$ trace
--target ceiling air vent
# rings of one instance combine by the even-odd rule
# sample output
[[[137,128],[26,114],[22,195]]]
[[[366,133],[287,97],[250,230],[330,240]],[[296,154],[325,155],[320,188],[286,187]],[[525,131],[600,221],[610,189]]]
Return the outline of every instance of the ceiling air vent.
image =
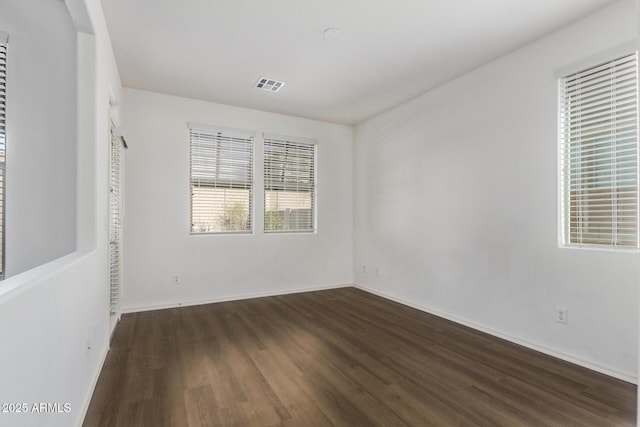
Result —
[[[284,82],[266,78],[260,78],[256,83],[255,87],[266,90],[272,92],[278,92],[285,84]]]

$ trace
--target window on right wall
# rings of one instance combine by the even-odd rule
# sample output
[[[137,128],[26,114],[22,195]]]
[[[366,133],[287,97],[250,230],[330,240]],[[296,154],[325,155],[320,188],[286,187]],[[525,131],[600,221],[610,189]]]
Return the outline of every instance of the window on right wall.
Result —
[[[279,232],[316,232],[316,144],[312,141],[307,141],[286,137],[264,135],[264,229],[266,233]]]
[[[637,52],[617,56],[611,60],[564,75],[560,79],[559,120],[560,146],[560,198],[561,244],[568,247],[638,249],[638,93],[637,89],[638,69]]]

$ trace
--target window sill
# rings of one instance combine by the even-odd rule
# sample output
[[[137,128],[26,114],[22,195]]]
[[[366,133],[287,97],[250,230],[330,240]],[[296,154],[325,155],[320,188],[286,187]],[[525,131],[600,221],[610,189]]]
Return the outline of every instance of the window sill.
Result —
[[[636,254],[640,253],[640,249],[636,248],[622,247],[617,247],[602,245],[603,246],[595,245],[580,245],[576,244],[570,245],[560,244],[558,247],[561,249],[568,249],[589,251],[604,252],[617,253],[632,254]]]

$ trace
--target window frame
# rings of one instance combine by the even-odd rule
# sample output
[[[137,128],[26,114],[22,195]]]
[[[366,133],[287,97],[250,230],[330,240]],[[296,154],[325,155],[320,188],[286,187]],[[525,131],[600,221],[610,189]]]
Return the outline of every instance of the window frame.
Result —
[[[193,236],[210,235],[252,235],[255,231],[255,181],[256,137],[255,132],[213,125],[189,122],[187,124],[188,131],[189,157],[189,205],[190,209],[189,218],[189,234]],[[249,205],[247,215],[249,226],[247,229],[239,230],[222,230],[194,231],[194,219],[193,170],[193,141],[192,139],[193,131],[204,133],[215,133],[241,136],[250,139],[250,148],[247,152],[250,154],[248,170],[250,174],[248,203]]]
[[[317,212],[318,200],[318,170],[317,166],[318,158],[318,141],[314,139],[264,133],[263,138],[263,204],[262,208],[263,212],[263,233],[268,235],[289,234],[317,234],[318,226],[318,217]],[[274,229],[267,229],[267,191],[279,191],[268,186],[267,177],[267,146],[271,141],[293,146],[307,146],[312,147],[312,159],[310,165],[310,173],[312,182],[311,189],[310,209],[311,215],[311,228],[284,229],[280,230]]]
[[[557,114],[558,126],[558,240],[559,248],[638,253],[640,246],[640,226],[639,222],[640,212],[640,151],[637,146],[640,142],[639,134],[638,109],[639,102],[638,87],[638,52],[635,42],[626,43],[563,68],[556,72],[558,88]],[[565,170],[570,162],[570,149],[564,129],[571,124],[570,119],[563,116],[565,112],[564,107],[567,97],[564,91],[564,80],[571,75],[591,72],[600,67],[613,64],[617,61],[635,54],[636,89],[635,94],[636,121],[635,136],[635,168],[632,172],[635,176],[635,245],[625,245],[623,239],[617,239],[617,231],[611,231],[612,239],[616,239],[609,244],[605,243],[594,243],[598,238],[590,238],[591,242],[577,241],[571,237],[571,191],[569,187],[575,169]],[[619,195],[612,196],[611,209],[606,212],[611,212],[611,227],[618,227],[618,221],[616,207]],[[616,176],[611,186],[611,192],[616,191],[620,178]],[[617,157],[619,153],[615,148],[607,148],[611,154]],[[581,190],[590,190],[598,187],[584,186],[580,185]],[[607,138],[620,133],[613,130],[607,134]],[[579,227],[584,227],[582,219],[578,219]],[[580,165],[584,168],[584,161],[580,159]],[[600,164],[596,162],[595,167]]]

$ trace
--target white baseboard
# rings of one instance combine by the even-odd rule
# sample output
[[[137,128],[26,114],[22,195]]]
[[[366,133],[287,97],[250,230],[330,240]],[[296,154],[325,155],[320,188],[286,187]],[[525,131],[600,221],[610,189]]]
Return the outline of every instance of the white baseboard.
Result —
[[[586,368],[615,378],[635,384],[638,384],[638,378],[634,373],[623,372],[586,360],[524,340],[471,321],[425,306],[418,304],[357,284],[353,284],[353,287],[378,296],[401,304],[454,322],[488,334],[514,343],[545,354]]]
[[[292,294],[349,287],[354,286],[351,284],[334,284],[328,285],[300,288],[261,292],[260,293],[242,294],[198,300],[194,300],[154,305],[145,306],[123,307],[121,313],[123,314],[134,313],[172,308],[200,305],[223,302],[235,301],[256,298],[285,295]]]
[[[292,294],[349,287],[354,287],[378,296],[454,322],[528,348],[566,361],[621,380],[635,384],[639,382],[635,374],[616,370],[578,357],[533,343],[469,320],[409,301],[355,283],[353,284],[338,284],[292,289],[246,294],[241,294],[207,299],[152,305],[148,306],[126,307],[122,309],[122,314],[190,306],[233,301],[255,298]]]

